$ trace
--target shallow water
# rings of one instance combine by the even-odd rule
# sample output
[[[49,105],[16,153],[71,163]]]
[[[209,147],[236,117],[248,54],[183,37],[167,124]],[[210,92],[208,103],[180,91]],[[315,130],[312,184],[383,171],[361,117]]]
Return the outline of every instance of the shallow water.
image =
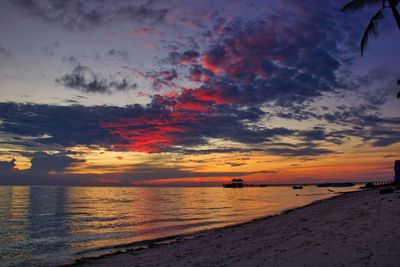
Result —
[[[301,190],[294,190],[289,187],[260,187],[236,189],[222,188],[128,188],[106,187],[0,187],[0,266],[53,265],[72,263],[76,258],[104,254],[117,249],[112,246],[162,237],[187,233],[234,224],[281,212],[288,209],[305,205],[317,200],[333,196],[326,188],[308,186]],[[338,188],[334,191],[350,191],[356,188]]]

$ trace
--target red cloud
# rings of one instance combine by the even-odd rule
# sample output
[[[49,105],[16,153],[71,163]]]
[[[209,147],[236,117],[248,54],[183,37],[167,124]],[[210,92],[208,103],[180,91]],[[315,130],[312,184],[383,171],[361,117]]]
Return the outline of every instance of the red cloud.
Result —
[[[224,98],[221,94],[221,90],[216,89],[203,88],[205,89],[199,89],[193,90],[192,94],[194,98],[200,101],[213,102],[213,103],[222,104],[229,104],[231,101],[227,99]]]
[[[210,107],[210,103],[188,100],[183,97],[188,91],[183,94],[179,95],[175,93],[170,93],[164,96],[159,95],[153,96],[153,103],[160,105],[164,108],[165,114],[149,114],[146,118],[142,117],[134,118],[122,118],[115,122],[103,123],[103,127],[109,130],[113,135],[118,136],[121,142],[117,144],[114,144],[114,148],[132,151],[152,153],[164,151],[170,147],[181,143],[185,138],[189,138],[187,133],[194,131],[189,126],[205,120],[207,118],[206,113]]]

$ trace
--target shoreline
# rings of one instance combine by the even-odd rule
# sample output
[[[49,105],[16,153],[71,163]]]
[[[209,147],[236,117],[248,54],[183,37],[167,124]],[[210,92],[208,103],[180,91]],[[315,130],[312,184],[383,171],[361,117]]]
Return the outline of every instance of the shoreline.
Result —
[[[287,209],[277,213],[252,219],[248,221],[243,222],[219,227],[202,230],[184,234],[179,234],[175,235],[143,240],[130,243],[126,243],[115,245],[108,246],[100,248],[100,250],[116,250],[114,252],[107,253],[101,254],[97,256],[92,256],[77,258],[74,263],[62,265],[60,266],[75,266],[83,263],[88,260],[94,260],[102,258],[112,257],[114,255],[118,255],[126,253],[130,253],[143,250],[150,249],[156,246],[162,246],[193,239],[201,237],[211,232],[218,230],[222,230],[239,227],[245,225],[250,224],[254,222],[265,220],[274,217],[284,215],[291,212],[313,205],[320,202],[327,201],[333,198],[339,197],[345,194],[357,193],[363,190],[358,191],[344,192],[339,192],[333,193],[330,197],[323,199],[314,201],[310,203],[303,206],[292,208]],[[119,248],[123,250],[117,250],[119,249]]]
[[[321,205],[328,205],[349,197],[357,199],[359,196],[377,194],[378,190],[360,190],[362,191],[346,192],[341,193],[322,200],[318,200],[304,206],[286,210],[276,214],[254,219],[253,220],[241,223],[212,229],[204,230],[188,234],[178,235],[165,237],[126,244],[117,245],[109,248],[130,248],[93,257],[85,257],[77,259],[74,263],[64,266],[71,266],[100,265],[107,265],[111,262],[116,265],[137,264],[138,267],[143,265],[139,262],[141,255],[148,254],[154,254],[155,250],[160,250],[167,251],[167,256],[171,252],[175,252],[175,247],[191,243],[200,243],[201,239],[213,239],[214,235],[223,233],[239,231],[246,227],[251,227],[257,224],[267,224],[273,220],[279,220],[284,219],[289,216],[294,217],[290,214],[296,213],[295,218],[298,214]],[[397,196],[400,194],[391,194]],[[241,235],[239,234],[235,234],[234,236]]]

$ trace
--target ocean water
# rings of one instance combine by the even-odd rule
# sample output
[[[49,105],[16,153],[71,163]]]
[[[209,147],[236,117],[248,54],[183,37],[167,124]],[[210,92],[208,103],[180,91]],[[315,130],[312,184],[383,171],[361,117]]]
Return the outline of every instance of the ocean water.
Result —
[[[314,201],[330,197],[334,194],[326,189],[308,185],[302,190],[294,190],[289,187],[259,187],[235,189],[223,188],[129,188],[107,187],[5,187],[0,187],[0,266],[56,265],[72,263],[75,259],[86,256],[95,256],[131,247],[130,243],[163,237],[190,233],[202,230],[235,224],[278,213],[288,209],[305,205]],[[355,190],[355,188],[337,188],[336,191],[344,191]]]

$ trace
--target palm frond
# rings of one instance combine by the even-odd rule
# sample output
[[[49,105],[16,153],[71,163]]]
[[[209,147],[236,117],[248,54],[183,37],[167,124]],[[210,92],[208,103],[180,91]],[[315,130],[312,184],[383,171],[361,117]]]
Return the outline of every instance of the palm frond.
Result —
[[[397,80],[397,85],[400,86],[400,79]],[[397,94],[397,98],[400,98],[400,90]]]
[[[364,8],[366,6],[370,5],[374,5],[380,2],[384,2],[384,0],[354,0],[344,5],[341,9],[342,12],[347,11],[353,11]]]
[[[380,20],[384,18],[384,16],[382,10],[384,9],[380,9],[371,19],[365,31],[364,32],[360,45],[361,53],[362,56],[370,38],[370,36],[376,37],[378,35],[377,28],[378,24],[378,20]]]

